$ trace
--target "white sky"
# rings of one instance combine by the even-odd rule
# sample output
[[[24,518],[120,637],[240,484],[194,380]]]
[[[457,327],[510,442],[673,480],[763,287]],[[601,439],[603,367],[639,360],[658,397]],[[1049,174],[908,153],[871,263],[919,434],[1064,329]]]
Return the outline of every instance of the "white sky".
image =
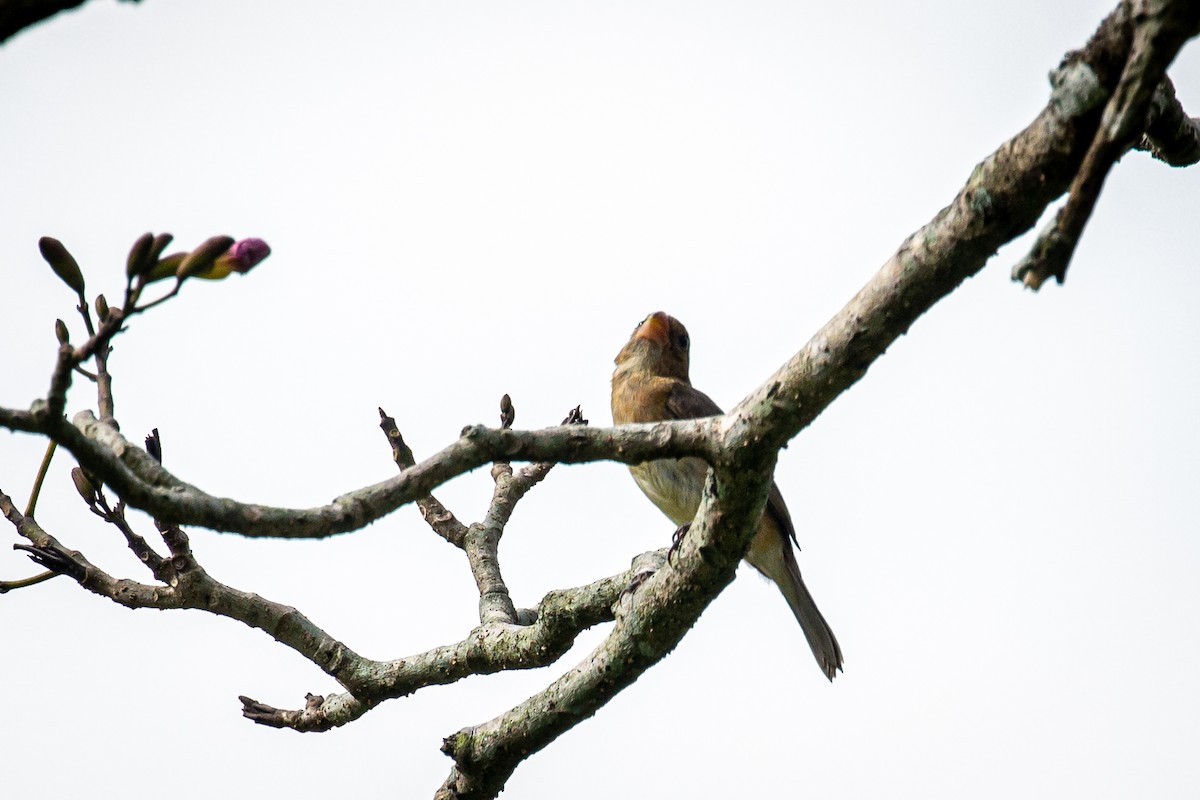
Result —
[[[46,389],[58,316],[79,330],[69,295],[36,255],[39,235],[59,236],[84,264],[90,290],[118,295],[127,246],[144,230],[170,230],[185,247],[216,233],[267,238],[275,254],[248,277],[196,286],[122,335],[112,361],[119,419],[131,439],[159,427],[170,470],[218,495],[308,507],[394,473],[375,407],[391,412],[420,458],[451,442],[465,423],[495,422],[499,395],[512,393],[522,428],[554,423],[579,402],[594,425],[607,425],[611,359],[641,316],[665,308],[692,330],[694,383],[730,407],[801,346],[911,232],[947,203],[978,161],[1029,121],[1048,98],[1047,72],[1096,28],[1109,2],[730,3],[94,2],[0,46],[0,404],[23,407]],[[517,769],[505,798],[837,796],[843,798],[1194,797],[1200,778],[1198,455],[1200,170],[1173,170],[1131,153],[1112,175],[1065,285],[1029,294],[1007,280],[1026,238],[928,315],[783,454],[777,476],[798,524],[803,574],[845,649],[845,674],[827,685],[777,590],[747,571],[713,604],[676,652],[596,716]],[[441,737],[502,712],[571,667],[598,642],[598,630],[548,670],[472,679],[389,703],[335,733],[298,735],[241,720],[238,693],[286,708],[337,688],[322,672],[260,633],[199,612],[129,612],[60,580],[1,597],[4,794],[30,798],[170,792],[172,796],[429,797],[448,771]],[[215,578],[297,607],[363,655],[393,659],[461,638],[478,619],[466,561],[407,508],[360,533],[323,542],[279,543],[193,530],[193,548]],[[559,468],[520,505],[501,547],[502,562],[517,604],[621,570],[636,553],[666,544],[672,529],[617,464]],[[113,531],[95,523],[74,495],[61,454],[37,516],[51,532],[116,573],[146,580]],[[0,487],[23,504],[43,447],[35,438],[0,434]],[[481,470],[438,492],[465,522],[480,517],[491,482]],[[1200,47],[1193,45],[1171,70],[1185,106],[1200,114]],[[2,546],[0,578],[27,576],[32,565]],[[95,405],[89,386],[76,385],[70,412]]]

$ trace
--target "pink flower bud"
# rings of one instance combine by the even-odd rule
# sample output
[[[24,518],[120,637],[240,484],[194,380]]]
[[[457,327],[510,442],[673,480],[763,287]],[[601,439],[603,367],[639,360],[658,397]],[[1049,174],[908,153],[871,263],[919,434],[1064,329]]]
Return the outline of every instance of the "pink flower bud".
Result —
[[[234,260],[233,270],[242,273],[247,272],[270,255],[271,249],[264,240],[257,238],[248,238],[237,241],[225,254]]]

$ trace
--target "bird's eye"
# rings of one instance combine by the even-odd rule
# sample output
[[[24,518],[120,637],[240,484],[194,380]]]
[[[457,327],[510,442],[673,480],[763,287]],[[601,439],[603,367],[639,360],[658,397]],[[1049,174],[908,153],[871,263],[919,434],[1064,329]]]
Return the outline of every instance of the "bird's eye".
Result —
[[[687,334],[683,334],[678,337],[678,343],[680,347],[686,350],[689,346],[690,342],[690,338]]]

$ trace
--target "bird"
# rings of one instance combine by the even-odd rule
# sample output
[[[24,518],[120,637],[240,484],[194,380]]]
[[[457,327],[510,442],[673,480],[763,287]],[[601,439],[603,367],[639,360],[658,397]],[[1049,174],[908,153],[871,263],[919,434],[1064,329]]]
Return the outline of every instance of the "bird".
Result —
[[[661,310],[644,317],[615,359],[611,400],[614,424],[643,423],[721,415],[723,411],[709,396],[692,386],[689,376],[690,338],[684,325]],[[772,482],[765,510],[744,558],[752,567],[777,585],[802,629],[820,669],[830,681],[842,667],[844,658],[836,638],[803,582],[793,548],[796,539],[794,526],[778,485]],[[678,459],[659,459],[628,467],[641,490],[680,530],[695,518],[709,466],[700,458],[686,457]]]

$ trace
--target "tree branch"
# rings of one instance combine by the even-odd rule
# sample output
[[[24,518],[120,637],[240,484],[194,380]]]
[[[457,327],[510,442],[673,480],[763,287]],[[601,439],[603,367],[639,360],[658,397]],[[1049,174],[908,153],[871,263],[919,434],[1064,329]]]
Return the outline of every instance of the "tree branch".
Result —
[[[1200,31],[1200,6],[1189,0],[1143,0],[1134,4],[1132,40],[1119,81],[1105,107],[1103,116],[1080,167],[1071,182],[1068,199],[1049,226],[1039,235],[1030,253],[1013,268],[1013,277],[1036,291],[1052,275],[1061,285],[1071,259],[1102,190],[1107,175],[1115,163],[1141,136],[1145,127],[1151,100],[1171,63],[1184,43]]]
[[[243,697],[244,714],[258,723],[302,730],[324,730],[357,718],[380,701],[474,674],[542,666],[560,658],[582,628],[615,618],[613,629],[591,655],[541,692],[492,720],[448,736],[442,749],[455,761],[440,797],[494,797],[518,763],[588,717],[672,650],[707,605],[732,579],[762,511],[777,451],[866,373],[870,365],[931,306],[984,266],[1000,246],[1032,228],[1049,203],[1071,187],[1063,231],[1077,239],[1113,160],[1142,132],[1185,150],[1189,133],[1183,131],[1161,84],[1162,72],[1198,24],[1196,8],[1164,0],[1122,3],[1100,26],[1083,51],[1072,54],[1056,74],[1049,104],[1029,126],[977,166],[953,202],[906,240],[860,292],[775,374],[724,417],[595,430],[572,425],[527,432],[472,426],[458,440],[420,465],[404,455],[389,432],[401,474],[312,509],[281,509],[215,498],[177,479],[111,427],[85,412],[69,424],[60,413],[78,352],[63,345],[47,396],[28,412],[0,408],[0,425],[46,435],[72,452],[82,466],[129,503],[153,513],[163,530],[178,530],[165,586],[116,581],[75,552],[66,550],[0,493],[0,510],[31,542],[34,559],[129,607],[202,608],[258,627],[319,665],[350,693],[310,697],[303,710],[285,711]],[[699,456],[713,465],[696,521],[678,549],[678,560],[662,568],[661,559],[579,589],[548,594],[534,612],[481,608],[482,623],[460,642],[389,663],[366,660],[320,630],[294,609],[218,584],[196,564],[177,525],[185,523],[257,536],[310,539],[355,530],[408,502],[427,500],[436,485],[492,461],[497,488],[487,521],[463,530],[447,523],[443,537],[491,557],[515,501],[537,480],[537,466],[513,473],[507,461],[574,462],[608,459],[629,463],[683,455]],[[504,582],[478,556],[471,563],[482,597]]]
[[[297,710],[278,709],[243,696],[243,715],[260,724],[303,731],[324,731],[353,721],[384,700],[406,696],[428,686],[449,684],[472,675],[484,675],[506,670],[538,668],[556,662],[571,646],[580,632],[597,624],[614,620],[613,607],[631,583],[665,563],[665,552],[659,551],[639,555],[628,571],[576,588],[549,592],[534,610],[522,610],[518,616],[532,621],[526,625],[490,623],[480,625],[460,642],[389,662],[372,662],[361,677],[354,695],[340,694],[325,696],[309,695],[305,707]]]
[[[461,549],[467,532],[467,526],[463,525],[443,504],[431,494],[416,499],[416,503],[423,517],[432,530],[450,543]],[[394,461],[402,473],[415,465],[415,458],[411,450],[404,441],[394,419],[379,407],[380,425],[392,448]]]
[[[73,578],[86,589],[129,608],[178,609],[198,609],[237,620],[250,627],[259,629],[311,661],[352,691],[357,677],[370,672],[367,661],[327,634],[294,608],[228,586],[212,578],[189,553],[175,554],[161,568],[164,584],[152,585],[116,578],[88,561],[80,552],[67,549],[30,517],[20,514],[7,495],[0,492],[0,511],[33,546],[16,546],[29,551],[34,560],[55,571]]]
[[[1155,158],[1171,166],[1177,167],[1188,166],[1200,162],[1200,119],[1189,117],[1176,97],[1173,84],[1168,77],[1164,79],[1157,88],[1151,103],[1145,134],[1134,145],[1135,149],[1147,151]]]
[[[816,418],[835,398],[861,378],[871,364],[931,306],[984,266],[1000,245],[1030,229],[1048,204],[1065,190],[1082,163],[1100,119],[1095,110],[1110,82],[1058,81],[1050,102],[1031,125],[978,165],[954,201],[908,239],[866,286],[792,359],[720,421],[715,503],[710,486],[700,512],[704,524],[684,538],[678,570],[663,569],[646,583],[647,599],[635,605],[633,621],[623,625],[621,617],[609,638],[583,663],[539,694],[492,721],[447,737],[442,748],[456,762],[438,798],[491,798],[500,791],[516,764],[592,713],[673,647],[710,599],[728,582],[752,532],[744,524],[761,513],[763,492],[778,449]],[[1124,4],[1104,21],[1078,59],[1093,77],[1111,78],[1113,63],[1125,63],[1131,42],[1124,33],[1129,10]]]
[[[456,762],[437,796],[438,800],[492,798],[499,792],[518,764],[591,715],[673,650],[706,607],[732,579],[762,514],[774,464],[773,460],[754,470],[719,471],[710,475],[696,520],[669,563],[646,579],[644,572],[634,578],[618,609],[615,626],[606,639],[587,658],[537,694],[489,722],[461,730],[444,740],[442,750]]]
[[[517,622],[517,613],[499,568],[498,548],[502,536],[516,505],[529,491],[546,477],[554,466],[554,462],[538,462],[523,468],[515,475],[509,461],[494,462],[491,472],[495,485],[491,501],[483,520],[469,526],[464,537],[463,544],[480,596],[480,622]],[[507,429],[515,419],[515,410],[507,393],[501,401],[501,429]],[[561,425],[587,425],[577,405],[562,421]]]
[[[496,460],[549,461],[571,463],[610,459],[633,464],[656,457],[693,455],[712,460],[711,432],[714,418],[603,429],[574,425],[553,427],[538,431],[516,431],[467,426],[458,440],[430,458],[392,478],[340,496],[328,505],[309,509],[290,509],[251,504],[212,496],[174,477],[146,454],[86,411],[76,415],[73,423],[46,415],[44,401],[37,401],[30,412],[0,407],[0,425],[14,430],[44,434],[72,453],[82,467],[120,495],[128,504],[167,521],[258,537],[289,538],[320,538],[356,530],[427,494],[447,480]]]
[[[1076,174],[1100,123],[1099,108],[1117,84],[1129,56],[1131,11],[1125,2],[1104,21],[1085,48],[1072,56],[1060,72],[1049,104],[1031,125],[978,165],[954,202],[908,239],[864,289],[795,356],[722,422],[721,443],[711,436],[714,420],[694,420],[607,429],[561,427],[532,432],[467,427],[457,442],[393,478],[341,496],[329,505],[310,509],[283,509],[215,498],[176,479],[87,413],[76,416],[75,425],[47,414],[43,403],[28,412],[0,408],[0,425],[50,436],[73,453],[81,465],[119,493],[129,504],[167,520],[260,537],[315,538],[355,530],[416,499],[451,478],[495,460],[579,462],[606,459],[635,464],[653,457],[699,456],[713,462],[724,444],[747,442],[766,449],[781,446],[813,420],[835,397],[863,376],[868,366],[925,311],[982,267],[1001,245],[1030,229],[1051,201],[1064,192]],[[751,434],[746,426],[751,415],[758,419]]]
[[[956,198],[924,226],[910,236],[849,303],[816,333],[803,348],[723,419],[721,437],[725,453],[745,448],[777,449],[807,427],[834,399],[864,376],[869,366],[923,314],[965,280],[978,272],[1002,245],[1031,229],[1050,202],[1067,190],[1094,136],[1107,82],[1115,82],[1115,65],[1124,63],[1131,40],[1125,31],[1128,9],[1124,3],[1103,21],[1085,48],[1071,55],[1071,67],[1056,78],[1049,103],[1030,125],[977,165]]]
[[[545,666],[560,658],[583,630],[613,619],[612,607],[630,583],[659,567],[666,557],[661,551],[641,555],[628,571],[573,589],[552,591],[533,609],[513,613],[523,624],[489,622],[479,626],[460,642],[392,661],[376,661],[364,658],[322,630],[297,609],[226,585],[212,578],[196,561],[186,546],[173,548],[173,557],[166,563],[164,584],[154,585],[116,578],[91,563],[81,552],[68,550],[29,516],[21,514],[7,495],[0,491],[0,512],[33,546],[16,545],[52,572],[36,580],[64,573],[90,591],[129,608],[197,609],[232,619],[261,630],[321,668],[349,692],[323,697],[312,695],[303,710],[284,712],[243,696],[244,715],[261,724],[304,731],[322,731],[353,721],[382,701],[409,695],[428,686],[449,684],[468,676]]]

